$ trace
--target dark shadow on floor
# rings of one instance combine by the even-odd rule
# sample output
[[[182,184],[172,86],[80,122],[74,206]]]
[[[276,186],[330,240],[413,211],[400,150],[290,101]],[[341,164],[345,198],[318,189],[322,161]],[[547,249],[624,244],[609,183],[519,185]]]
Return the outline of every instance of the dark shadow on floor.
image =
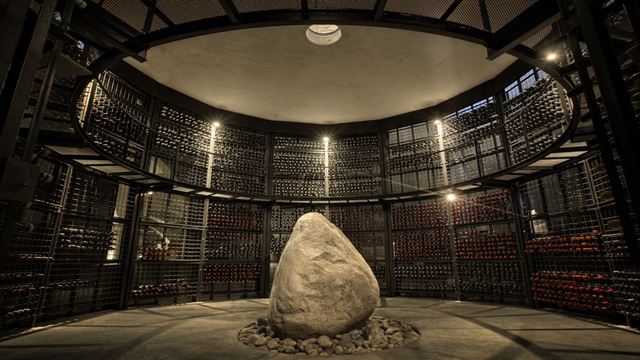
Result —
[[[440,309],[440,312],[447,314],[447,315],[465,320],[501,336],[519,345],[527,350],[544,359],[559,360],[562,359],[551,352],[522,337],[500,328],[486,323],[469,316],[464,315],[460,315],[446,311]]]

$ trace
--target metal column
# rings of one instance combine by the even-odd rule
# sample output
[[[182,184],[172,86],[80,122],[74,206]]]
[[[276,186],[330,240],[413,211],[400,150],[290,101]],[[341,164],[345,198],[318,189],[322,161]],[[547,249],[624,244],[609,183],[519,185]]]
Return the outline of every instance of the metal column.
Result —
[[[15,87],[15,89],[5,112],[0,113],[0,122],[2,125],[0,136],[0,159],[5,159],[11,157],[13,153],[22,118],[26,107],[35,75],[39,65],[57,1],[55,0],[45,0],[41,6],[39,14],[31,36],[29,45],[26,52],[24,62],[20,68],[20,72]],[[14,64],[17,68],[20,64]]]
[[[126,266],[123,273],[120,300],[120,309],[127,309],[130,299],[136,271],[136,257],[138,248],[139,230],[141,218],[144,199],[144,192],[140,189],[135,189],[136,192],[129,234],[128,248],[126,254]]]
[[[611,45],[606,25],[596,6],[598,2],[588,1],[574,1],[578,20],[585,40],[588,46],[591,61],[598,80],[611,129],[622,165],[623,170],[627,183],[631,185],[628,188],[632,202],[636,207],[640,206],[640,188],[634,185],[640,184],[640,147],[636,143],[639,137],[636,122],[636,115],[632,106],[627,89],[622,76],[620,68]],[[640,223],[640,211],[635,212],[636,221]]]
[[[598,144],[603,160],[615,202],[616,211],[620,219],[627,244],[631,256],[636,258],[640,255],[637,242],[634,235],[635,233],[631,215],[630,215],[621,181],[614,158],[613,152],[610,146],[608,134],[593,87],[586,64],[582,56],[580,45],[576,34],[571,34],[568,38],[568,44],[573,55],[575,65],[577,70],[588,107],[591,119],[596,133]]]
[[[14,59],[14,55],[20,39],[19,35],[22,31],[29,6],[30,1],[21,1],[5,0],[0,3],[0,92],[1,93],[4,86],[5,79]]]

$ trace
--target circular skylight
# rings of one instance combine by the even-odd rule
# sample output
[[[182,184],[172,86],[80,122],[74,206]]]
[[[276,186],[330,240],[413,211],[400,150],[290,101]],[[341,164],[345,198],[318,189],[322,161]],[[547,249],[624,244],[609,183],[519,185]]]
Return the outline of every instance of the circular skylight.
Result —
[[[306,32],[306,36],[308,40],[317,45],[323,46],[330,45],[336,43],[340,39],[342,34],[340,29],[337,25],[329,24],[316,24],[309,26]]]

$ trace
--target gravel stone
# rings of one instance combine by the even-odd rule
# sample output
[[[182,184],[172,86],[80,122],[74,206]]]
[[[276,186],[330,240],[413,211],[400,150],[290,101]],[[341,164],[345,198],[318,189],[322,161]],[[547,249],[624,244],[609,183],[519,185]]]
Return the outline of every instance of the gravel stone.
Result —
[[[323,356],[347,354],[360,354],[393,349],[418,340],[420,334],[409,324],[376,316],[369,319],[363,327],[354,329],[344,333],[333,336],[322,335],[318,337],[311,337],[294,340],[290,338],[281,339],[276,337],[269,325],[264,325],[264,321],[260,321],[262,325],[254,323],[240,330],[238,334],[239,341],[258,350],[296,355],[296,356],[319,355]]]
[[[331,340],[328,336],[324,335],[323,335],[318,338],[318,343],[321,347],[326,348],[331,346],[332,344]]]

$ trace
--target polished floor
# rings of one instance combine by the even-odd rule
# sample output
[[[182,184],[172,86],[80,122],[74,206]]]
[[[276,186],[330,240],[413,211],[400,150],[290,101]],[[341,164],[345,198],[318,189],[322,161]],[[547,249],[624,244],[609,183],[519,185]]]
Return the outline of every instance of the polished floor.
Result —
[[[419,340],[405,347],[379,353],[331,357],[335,359],[598,359],[640,359],[640,333],[558,313],[526,308],[488,304],[407,298],[383,298],[375,314],[412,323],[423,334]],[[156,359],[287,359],[292,355],[273,354],[253,349],[237,342],[237,330],[266,313],[267,299],[198,303],[176,306],[135,309],[119,312],[111,312],[82,317],[5,338],[0,341],[0,359],[67,359],[133,359],[137,360]]]

